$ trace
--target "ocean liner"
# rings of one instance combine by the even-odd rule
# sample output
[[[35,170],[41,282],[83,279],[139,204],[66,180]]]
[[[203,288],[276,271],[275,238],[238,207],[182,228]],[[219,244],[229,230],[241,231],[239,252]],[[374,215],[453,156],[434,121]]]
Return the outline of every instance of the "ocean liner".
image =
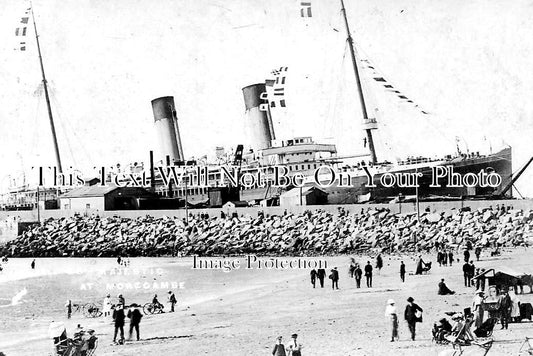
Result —
[[[312,137],[296,137],[277,142],[271,111],[276,95],[276,83],[282,77],[243,87],[245,109],[244,122],[251,144],[245,149],[240,144],[231,159],[221,160],[215,163],[201,163],[208,167],[209,181],[220,182],[220,165],[227,164],[237,166],[241,173],[252,172],[275,165],[286,167],[289,177],[300,173],[311,186],[316,168],[326,165],[332,167],[336,172],[350,175],[349,182],[343,186],[337,184],[327,187],[320,187],[327,195],[327,204],[342,204],[404,200],[416,196],[421,199],[487,199],[512,198],[512,185],[519,175],[512,176],[512,151],[510,147],[488,154],[456,152],[441,158],[412,157],[396,162],[380,160],[374,144],[373,131],[378,129],[377,119],[370,116],[360,73],[362,64],[356,54],[343,0],[340,0],[341,10],[347,35],[346,39],[352,63],[353,74],[357,85],[354,91],[357,95],[361,109],[360,116],[369,153],[339,157],[335,144],[316,143]],[[181,140],[173,97],[163,97],[152,100],[155,123],[163,156],[162,163],[169,165],[186,165]],[[155,174],[150,184],[153,191],[164,197],[170,197],[185,200],[185,206],[220,206],[221,201],[209,192],[220,190],[219,186],[165,185],[160,175]],[[496,172],[503,179],[498,187],[485,187],[479,184],[471,187],[450,187],[446,185],[439,187],[430,187],[434,167],[450,167],[460,175]],[[246,188],[238,186],[238,194],[226,199],[244,201],[254,204],[276,205],[280,197],[292,188],[282,189],[272,185],[272,177],[266,174],[267,186]],[[390,187],[383,186],[380,179],[385,174],[412,174],[420,174],[419,187],[404,187],[397,184]],[[58,168],[61,173],[61,163],[40,49],[35,21],[34,26],[47,106]],[[43,199],[37,189],[23,189],[23,194],[28,194],[29,208],[36,206],[34,201]],[[59,191],[51,189],[48,200],[54,200]],[[12,208],[17,209],[25,202],[19,200]],[[367,174],[370,170],[373,176],[371,183]],[[320,175],[320,179],[327,180],[326,176]],[[198,165],[193,160],[190,165]]]

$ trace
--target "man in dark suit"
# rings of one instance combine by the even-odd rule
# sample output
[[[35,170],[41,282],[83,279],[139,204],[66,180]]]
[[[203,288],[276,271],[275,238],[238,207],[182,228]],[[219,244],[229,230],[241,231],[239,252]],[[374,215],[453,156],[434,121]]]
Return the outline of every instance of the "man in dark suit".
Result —
[[[120,337],[119,342],[123,344],[124,338],[124,331],[125,315],[122,304],[118,304],[115,309],[113,313],[114,324],[115,328],[114,333],[114,337],[113,342],[116,343],[116,339],[118,331],[120,331]]]
[[[365,273],[367,287],[370,288],[372,287],[372,274],[373,268],[369,261],[367,261],[367,264],[364,269]]]
[[[420,322],[422,321],[422,317],[417,317],[417,311],[422,312],[423,310],[418,305],[414,303],[414,299],[410,296],[407,300],[408,304],[407,305],[404,313],[404,317],[408,324],[409,329],[411,334],[411,338],[414,342],[415,339],[416,329],[416,322]]]
[[[400,275],[402,282],[405,282],[405,275],[406,271],[405,269],[405,265],[403,261],[401,261],[400,268]]]
[[[312,269],[310,273],[311,283],[313,286],[314,289],[316,284],[317,271],[314,269]]]
[[[135,304],[133,304],[128,312],[127,317],[131,319],[130,320],[129,337],[128,340],[131,340],[133,332],[135,328],[137,339],[138,342],[140,340],[139,329],[139,325],[143,316],[139,309],[139,305]]]
[[[354,269],[354,274],[356,282],[356,287],[359,288],[360,288],[362,276],[363,273],[359,265],[360,264],[357,264],[355,270]]]
[[[470,287],[470,266],[467,261],[463,266],[462,270],[463,270],[464,281],[465,287]]]
[[[320,269],[317,270],[317,276],[319,280],[321,288],[325,287],[324,286],[324,279],[326,274],[325,269],[320,268]]]
[[[335,268],[331,270],[331,273],[329,277],[332,281],[332,289],[339,289],[338,285],[339,275],[337,269],[337,267],[335,267]]]

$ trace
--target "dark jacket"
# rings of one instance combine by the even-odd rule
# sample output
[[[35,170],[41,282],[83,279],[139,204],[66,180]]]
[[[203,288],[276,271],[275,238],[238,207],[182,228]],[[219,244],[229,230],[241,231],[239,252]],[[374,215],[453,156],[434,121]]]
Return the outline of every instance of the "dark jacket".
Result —
[[[367,264],[364,269],[365,273],[365,276],[372,276],[373,267],[369,264]]]
[[[130,310],[128,312],[127,317],[130,318],[130,323],[134,325],[135,325],[139,324],[143,316],[139,310],[140,309],[134,308],[136,309]]]
[[[330,276],[328,277],[334,281],[338,281],[339,279],[339,275],[337,270],[332,270]]]
[[[314,280],[315,280],[317,275],[317,271],[314,269],[312,269],[310,273],[311,279]]]
[[[405,268],[405,264],[401,264],[400,267],[400,274],[405,274],[406,272]]]
[[[354,272],[354,274],[356,279],[361,279],[362,277],[362,271],[360,267],[357,267]]]
[[[123,309],[115,309],[113,313],[113,318],[115,322],[115,327],[124,326],[125,320],[125,314]]]
[[[421,318],[417,318],[416,316],[416,312],[417,310],[421,312],[424,311],[417,304],[413,303],[411,304],[413,305],[407,305],[404,313],[404,317],[406,321],[410,323],[417,322],[422,322]]]
[[[171,294],[169,299],[170,303],[177,303],[177,300],[174,293]]]
[[[325,270],[323,269],[318,269],[317,272],[317,277],[320,279],[324,279],[326,274]]]
[[[272,355],[277,356],[286,356],[285,347],[283,344],[276,344],[274,347],[273,352],[272,350]]]
[[[462,268],[465,275],[469,275],[470,273],[470,265],[467,263],[466,262],[463,266],[463,268]]]

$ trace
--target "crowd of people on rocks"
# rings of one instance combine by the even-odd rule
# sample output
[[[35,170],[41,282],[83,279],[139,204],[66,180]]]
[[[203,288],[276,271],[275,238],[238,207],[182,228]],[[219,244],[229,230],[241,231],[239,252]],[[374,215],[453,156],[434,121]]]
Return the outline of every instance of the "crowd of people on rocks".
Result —
[[[337,213],[318,210],[296,214],[270,215],[260,212],[254,217],[247,215],[236,217],[211,217],[207,214],[191,215],[188,220],[166,217],[158,218],[147,216],[137,218],[85,216],[77,215],[73,217],[45,220],[42,224],[33,226],[16,239],[0,247],[0,253],[12,256],[115,256],[120,253],[125,256],[198,255],[219,255],[252,253],[284,255],[348,253],[376,248],[389,252],[428,251],[437,244],[448,247],[440,253],[448,259],[441,258],[439,263],[445,263],[453,260],[453,250],[467,242],[484,247],[495,246],[514,246],[528,244],[533,229],[533,212],[496,206],[472,211],[453,209],[439,213],[424,212],[418,220],[417,214],[395,214],[384,208],[363,209],[358,213],[350,213],[341,208]]]

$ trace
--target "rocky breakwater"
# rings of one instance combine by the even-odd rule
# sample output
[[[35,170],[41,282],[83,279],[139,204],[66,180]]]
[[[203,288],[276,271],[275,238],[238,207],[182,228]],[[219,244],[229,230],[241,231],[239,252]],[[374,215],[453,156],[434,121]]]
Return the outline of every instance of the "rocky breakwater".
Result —
[[[301,214],[246,216],[227,218],[213,218],[191,215],[188,225],[181,219],[165,217],[155,218],[149,216],[136,218],[109,217],[105,218],[76,216],[71,218],[49,219],[27,231],[17,238],[0,247],[0,254],[14,256],[125,256],[199,255],[203,256],[246,254],[250,253],[266,255],[308,255],[362,252],[367,250],[412,252],[431,249],[437,242],[450,248],[474,245],[489,246],[519,246],[533,242],[533,211],[488,208],[471,211],[452,210],[440,213],[422,213],[419,222],[416,214],[393,214],[387,209],[375,209],[363,210],[358,214],[351,214],[341,209],[335,214],[319,210],[305,212]]]

